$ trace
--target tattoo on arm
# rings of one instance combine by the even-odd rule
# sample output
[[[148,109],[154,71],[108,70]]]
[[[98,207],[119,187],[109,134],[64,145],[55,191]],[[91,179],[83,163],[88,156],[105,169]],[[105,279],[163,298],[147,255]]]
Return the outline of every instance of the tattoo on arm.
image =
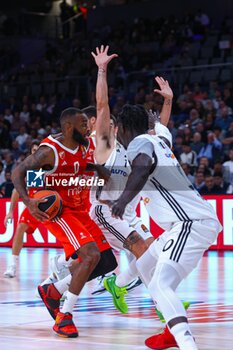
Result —
[[[12,178],[15,188],[24,202],[26,202],[29,198],[27,194],[25,179],[26,174],[27,170],[38,170],[43,167],[48,166],[53,167],[54,161],[54,157],[52,149],[51,149],[46,146],[41,146],[34,154],[29,156],[21,163],[20,163],[18,167],[17,166],[13,172],[12,177]]]
[[[142,237],[135,231],[133,231],[125,240],[123,244],[123,248],[128,249],[126,250],[132,251],[133,245],[137,243],[138,241],[142,240]]]

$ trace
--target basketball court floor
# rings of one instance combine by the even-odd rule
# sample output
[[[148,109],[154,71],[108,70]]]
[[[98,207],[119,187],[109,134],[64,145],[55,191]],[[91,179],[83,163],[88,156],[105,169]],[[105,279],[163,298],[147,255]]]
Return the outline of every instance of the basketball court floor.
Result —
[[[147,349],[144,345],[144,341],[147,337],[160,331],[163,327],[155,314],[153,304],[144,286],[140,286],[128,294],[129,314],[123,315],[115,310],[110,295],[106,293],[95,296],[91,295],[96,282],[91,282],[86,285],[75,308],[74,319],[79,331],[79,338],[73,339],[60,338],[53,332],[52,327],[54,322],[40,300],[35,297],[35,287],[49,274],[48,267],[49,259],[55,254],[62,251],[57,249],[24,248],[20,257],[20,266],[17,278],[7,279],[3,277],[11,252],[9,248],[0,248],[0,350],[51,350],[55,349],[70,350],[136,350]],[[233,252],[218,253],[213,251],[207,253],[199,265],[180,286],[178,290],[181,299],[191,301],[191,305],[188,311],[188,316],[199,350],[217,350],[221,349],[228,350],[232,349],[233,313]],[[118,256],[120,268],[124,268],[127,263],[124,253]]]

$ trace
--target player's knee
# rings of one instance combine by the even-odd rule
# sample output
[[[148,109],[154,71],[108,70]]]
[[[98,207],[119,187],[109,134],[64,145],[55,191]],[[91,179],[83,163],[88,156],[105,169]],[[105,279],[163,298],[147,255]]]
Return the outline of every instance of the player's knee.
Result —
[[[100,260],[102,263],[102,269],[103,273],[101,274],[105,274],[112,271],[116,269],[117,265],[118,267],[117,261],[114,254],[113,253],[111,249],[108,249],[101,253],[101,260]]]
[[[100,260],[100,253],[98,249],[97,248],[89,251],[83,259],[83,263],[85,264],[87,268],[94,269]]]

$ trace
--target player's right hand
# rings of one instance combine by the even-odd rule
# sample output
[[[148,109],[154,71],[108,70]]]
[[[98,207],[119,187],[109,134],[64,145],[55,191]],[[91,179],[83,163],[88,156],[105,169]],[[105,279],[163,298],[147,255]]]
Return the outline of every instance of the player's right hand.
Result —
[[[6,227],[8,223],[12,223],[13,215],[14,214],[10,212],[5,216],[4,221],[4,226]]]
[[[108,64],[113,58],[118,57],[118,55],[116,54],[108,55],[108,52],[109,46],[104,47],[102,44],[100,48],[96,47],[96,53],[92,52],[91,53],[94,58],[96,63],[99,68],[106,68]]]
[[[44,212],[39,209],[38,205],[43,202],[45,202],[48,200],[46,199],[40,199],[30,198],[30,200],[27,204],[27,206],[29,210],[32,215],[33,216],[39,221],[44,222],[42,221],[47,221],[49,219],[49,215],[48,215]]]

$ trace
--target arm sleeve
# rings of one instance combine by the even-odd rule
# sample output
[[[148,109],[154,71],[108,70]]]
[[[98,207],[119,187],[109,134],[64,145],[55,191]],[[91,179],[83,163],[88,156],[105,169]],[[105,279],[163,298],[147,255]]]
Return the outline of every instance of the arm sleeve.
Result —
[[[153,155],[154,149],[152,142],[151,142],[147,139],[139,138],[141,139],[135,139],[130,143],[128,148],[127,151],[127,155],[130,163],[132,163],[135,158],[140,154],[144,153],[145,154],[153,159]]]

